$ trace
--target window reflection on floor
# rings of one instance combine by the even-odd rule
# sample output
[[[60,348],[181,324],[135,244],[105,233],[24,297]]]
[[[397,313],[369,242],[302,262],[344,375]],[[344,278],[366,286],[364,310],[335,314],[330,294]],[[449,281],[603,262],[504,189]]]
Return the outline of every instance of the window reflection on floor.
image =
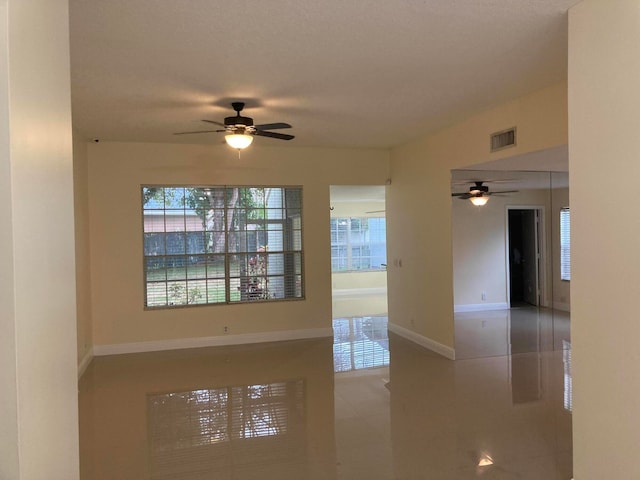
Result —
[[[389,365],[389,347],[386,316],[366,316],[362,317],[339,318],[333,320],[334,340],[334,372],[341,372],[385,366]]]
[[[152,479],[176,478],[187,479],[201,478],[203,472],[209,474],[216,473],[224,478],[232,471],[236,473],[244,468],[249,468],[253,471],[257,466],[277,465],[280,469],[288,463],[295,464],[305,456],[305,388],[302,380],[259,385],[238,386],[148,395],[147,402]]]

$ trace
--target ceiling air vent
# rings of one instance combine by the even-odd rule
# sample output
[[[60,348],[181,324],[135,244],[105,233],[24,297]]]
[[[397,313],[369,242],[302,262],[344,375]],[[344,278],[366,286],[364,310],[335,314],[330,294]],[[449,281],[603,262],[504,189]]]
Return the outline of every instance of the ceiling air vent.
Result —
[[[508,129],[491,134],[490,139],[490,151],[495,152],[501,150],[505,148],[511,147],[516,145],[516,127]]]

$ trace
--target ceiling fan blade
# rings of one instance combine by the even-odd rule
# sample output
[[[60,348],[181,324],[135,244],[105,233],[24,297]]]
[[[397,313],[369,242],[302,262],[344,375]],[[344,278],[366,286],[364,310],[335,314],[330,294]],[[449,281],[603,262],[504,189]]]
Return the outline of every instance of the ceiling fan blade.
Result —
[[[469,179],[467,180],[455,180],[451,182],[452,185],[456,185],[475,184],[477,181],[483,184],[490,183],[505,183],[514,182],[518,180],[512,179],[489,179],[483,180]]]
[[[224,127],[226,127],[226,125],[222,123],[215,121],[203,119],[201,121],[217,125]]]
[[[279,139],[284,140],[290,140],[294,138],[296,138],[292,135],[284,134],[259,130],[258,129],[255,133],[256,136],[262,136]]]
[[[516,190],[512,190],[510,191],[501,191],[487,192],[486,194],[490,195],[499,194],[517,193],[520,191]]]
[[[281,129],[292,128],[292,126],[286,123],[278,122],[280,123],[274,123],[258,125],[253,126],[258,130],[272,130]]]
[[[174,133],[174,135],[194,134],[205,133],[217,133],[224,132],[227,130],[209,130],[205,131],[196,131],[182,132]]]
[[[475,196],[468,193],[456,193],[452,194],[452,197],[457,197],[461,199],[468,199],[473,196]]]

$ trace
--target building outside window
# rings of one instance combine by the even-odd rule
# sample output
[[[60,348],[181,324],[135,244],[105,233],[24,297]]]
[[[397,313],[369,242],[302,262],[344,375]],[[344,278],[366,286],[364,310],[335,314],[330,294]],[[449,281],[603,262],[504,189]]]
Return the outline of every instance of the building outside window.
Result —
[[[337,272],[371,270],[377,270],[384,269],[386,264],[386,223],[385,218],[351,217],[331,218],[331,247],[332,271]]]
[[[302,189],[298,187],[170,186],[142,186],[144,245],[145,306],[150,308],[257,301],[266,301],[303,298],[302,199]]]

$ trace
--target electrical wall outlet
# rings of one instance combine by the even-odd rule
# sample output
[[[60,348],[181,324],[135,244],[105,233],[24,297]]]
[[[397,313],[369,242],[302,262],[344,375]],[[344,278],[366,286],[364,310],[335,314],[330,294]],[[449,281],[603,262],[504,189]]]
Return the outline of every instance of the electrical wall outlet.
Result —
[[[486,292],[482,292],[481,297],[482,301],[486,301],[487,297]]]

